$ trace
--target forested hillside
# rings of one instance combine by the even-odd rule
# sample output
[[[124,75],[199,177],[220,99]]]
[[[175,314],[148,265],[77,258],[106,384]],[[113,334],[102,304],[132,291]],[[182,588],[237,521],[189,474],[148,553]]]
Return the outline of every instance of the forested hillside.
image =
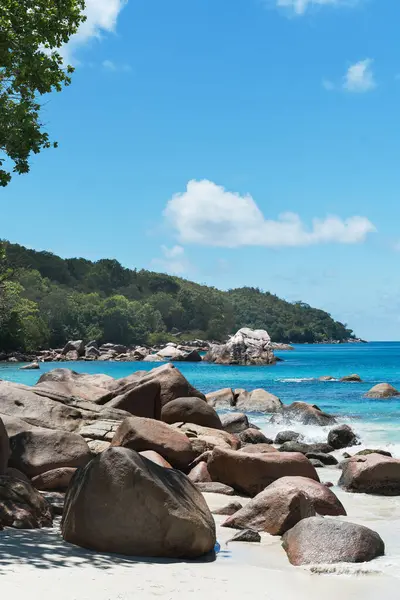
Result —
[[[353,334],[344,324],[333,320],[329,314],[301,302],[289,303],[268,292],[253,288],[240,288],[225,292],[176,277],[144,270],[137,271],[125,268],[116,260],[105,259],[94,262],[81,258],[63,259],[48,252],[38,252],[10,242],[2,242],[0,260],[0,350],[35,350],[39,348],[60,347],[69,339],[108,341],[126,344],[154,343],[167,341],[179,332],[179,339],[199,338],[222,340],[229,334],[244,326],[267,329],[274,342],[315,342],[329,339],[345,340]]]

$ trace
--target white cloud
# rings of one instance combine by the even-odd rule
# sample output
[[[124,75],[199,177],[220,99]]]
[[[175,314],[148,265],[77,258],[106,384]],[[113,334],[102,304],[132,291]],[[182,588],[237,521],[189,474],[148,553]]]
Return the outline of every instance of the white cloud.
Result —
[[[363,93],[374,89],[376,85],[372,68],[373,61],[368,58],[358,62],[350,66],[344,78],[343,87],[347,92]]]
[[[353,244],[363,242],[368,233],[375,231],[374,225],[365,217],[353,216],[343,220],[336,216],[328,216],[324,219],[313,218],[312,226],[309,230],[296,213],[281,213],[276,220],[266,219],[252,197],[248,194],[243,196],[230,192],[208,180],[199,181],[193,180],[188,183],[185,192],[176,194],[168,201],[164,214],[168,222],[176,230],[179,242],[224,247],[255,246],[278,247],[292,247],[326,243]]]
[[[359,0],[276,0],[276,5],[279,7],[286,8],[293,12],[297,15],[301,15],[305,14],[308,9],[313,7],[320,6],[348,6],[355,5]]]
[[[112,61],[107,59],[102,62],[102,65],[105,70],[113,72],[129,72],[131,71],[131,67],[127,64],[123,64],[119,65]]]
[[[99,39],[103,33],[114,32],[119,14],[127,2],[127,0],[86,0],[85,13],[87,17],[86,21],[81,25],[78,31],[70,40],[68,44],[61,49],[61,53],[65,61],[73,64],[77,62],[75,56],[78,49],[86,44],[90,39],[95,38]]]
[[[182,246],[176,245],[170,248],[162,244],[161,249],[164,258],[156,258],[151,261],[153,267],[169,273],[179,275],[185,273],[188,269],[190,265],[185,255],[185,251]]]

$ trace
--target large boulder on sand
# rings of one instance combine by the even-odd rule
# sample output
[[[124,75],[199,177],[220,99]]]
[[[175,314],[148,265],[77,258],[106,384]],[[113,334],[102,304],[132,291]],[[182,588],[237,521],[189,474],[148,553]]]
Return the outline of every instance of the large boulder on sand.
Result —
[[[316,515],[315,510],[309,497],[300,489],[294,487],[287,489],[280,489],[278,480],[250,501],[247,505],[223,522],[222,527],[230,527],[236,529],[249,529],[266,532],[272,535],[283,535],[285,532],[293,527],[302,519]]]
[[[270,337],[265,330],[252,330],[248,328],[242,328],[233,336],[229,340],[226,344],[220,345],[212,345],[204,359],[205,361],[228,365],[232,364],[239,365],[264,365],[275,364],[277,359],[274,354],[271,346]]]
[[[336,423],[335,417],[324,412],[315,405],[311,405],[303,402],[295,402],[291,404],[283,406],[280,412],[273,415],[272,420],[273,423],[285,423],[289,424],[296,422],[306,425],[328,426]]]
[[[196,397],[192,398],[178,398],[167,403],[163,408],[161,412],[161,420],[167,423],[171,424],[179,422],[192,423],[202,426],[209,427],[215,429],[222,429],[221,420],[216,411],[203,400],[199,398]]]
[[[98,456],[76,474],[67,493],[62,523],[62,535],[66,541],[96,551],[137,556],[175,558],[197,558],[213,550],[216,541],[214,520],[201,494],[184,474],[173,469],[162,468],[133,451],[126,448],[110,448]]]
[[[183,432],[165,423],[151,419],[136,417],[132,417],[124,420],[117,430],[112,441],[112,447],[122,447],[137,451],[153,450],[162,456],[174,467],[183,470],[187,470],[188,466],[195,458],[196,454],[193,450],[189,439]]]
[[[300,477],[282,477],[274,482],[260,493],[238,512],[224,522],[223,526],[239,529],[251,528],[257,531],[265,531],[273,535],[281,535],[302,519],[307,518],[316,514],[335,516],[346,515],[344,507],[332,491],[324,485],[308,478]]]
[[[8,462],[10,453],[9,442],[8,434],[1,418],[0,419],[0,475],[3,475],[7,467]]]
[[[10,447],[11,451],[9,465],[17,469],[32,478],[52,470],[64,467],[78,467],[86,465],[91,459],[92,455],[86,441],[79,434],[36,427],[28,429],[10,437]]]
[[[282,401],[276,396],[263,389],[257,389],[247,394],[240,394],[237,401],[236,407],[240,410],[246,412],[276,413],[282,408]]]
[[[377,533],[366,527],[352,523],[318,517],[313,517],[301,521],[286,533],[283,537],[283,547],[292,565],[317,564],[326,564],[343,562],[352,563],[360,563],[370,561],[379,556],[383,555],[385,550],[383,541]]]
[[[378,399],[394,397],[400,395],[400,392],[393,386],[387,383],[382,383],[374,386],[365,394],[365,397]]]
[[[400,460],[378,454],[370,454],[365,456],[355,456],[343,462],[341,466],[342,472],[338,485],[347,491],[388,496],[400,495]]]
[[[284,495],[292,490],[299,490],[306,494],[312,503],[317,514],[325,516],[346,516],[346,510],[335,494],[325,485],[317,481],[304,477],[282,477],[270,485],[267,490],[275,490],[281,494]]]
[[[296,453],[280,453],[276,452],[257,454],[215,448],[208,462],[208,470],[213,481],[218,481],[234,488],[238,491],[253,496],[257,495],[275,480],[285,476],[302,476],[319,481],[317,473],[309,461],[304,455]]]
[[[25,529],[48,527],[52,527],[52,518],[50,505],[47,502],[30,484],[18,478],[6,476],[0,476],[0,531],[4,526]]]
[[[328,444],[336,450],[345,448],[356,445],[360,443],[357,436],[351,428],[347,425],[338,425],[329,431],[328,438]]]

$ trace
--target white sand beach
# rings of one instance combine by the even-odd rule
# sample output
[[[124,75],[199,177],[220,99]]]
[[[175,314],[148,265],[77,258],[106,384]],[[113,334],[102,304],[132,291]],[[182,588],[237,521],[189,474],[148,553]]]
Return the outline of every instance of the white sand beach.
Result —
[[[65,543],[60,536],[57,525],[52,529],[26,531],[7,529],[0,533],[0,578],[2,595],[19,600],[29,595],[30,599],[87,600],[163,599],[186,598],[197,600],[208,598],[253,599],[339,600],[375,600],[383,597],[387,600],[399,599],[400,569],[400,502],[398,498],[385,498],[345,493],[334,488],[347,509],[349,520],[367,525],[380,533],[386,544],[386,556],[364,565],[344,565],[310,568],[293,567],[289,563],[278,536],[262,535],[262,544],[237,543],[225,544],[235,531],[218,526],[225,518],[217,516],[217,537],[221,547],[215,561],[175,561],[152,559],[137,559],[120,556],[99,554]],[[204,494],[211,509],[224,505],[234,498],[215,494]],[[321,480],[336,480],[339,472],[335,469],[320,470]],[[243,503],[247,501],[242,498],[236,498]]]

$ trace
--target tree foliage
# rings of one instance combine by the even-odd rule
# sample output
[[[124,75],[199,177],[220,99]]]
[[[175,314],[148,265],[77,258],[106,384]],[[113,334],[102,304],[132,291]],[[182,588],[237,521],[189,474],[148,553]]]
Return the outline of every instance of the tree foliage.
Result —
[[[0,252],[0,349],[7,350],[13,349],[26,350],[42,347],[61,347],[69,339],[96,340],[100,342],[110,341],[127,345],[168,341],[179,332],[178,340],[196,337],[223,340],[229,334],[244,326],[267,329],[274,341],[289,342],[310,342],[347,339],[353,334],[346,326],[333,320],[329,314],[301,302],[289,303],[268,292],[253,288],[241,288],[225,292],[168,275],[127,269],[114,260],[102,260],[94,262],[78,258],[64,260],[48,252],[37,252],[5,241],[3,259]]]
[[[45,131],[40,117],[41,109],[40,96],[55,91],[59,91],[71,82],[70,76],[73,71],[71,66],[64,67],[62,58],[58,50],[77,30],[83,19],[84,0],[1,0],[0,5],[0,186],[6,186],[11,178],[11,170],[20,174],[29,172],[29,156],[55,144],[50,141],[49,134]]]

